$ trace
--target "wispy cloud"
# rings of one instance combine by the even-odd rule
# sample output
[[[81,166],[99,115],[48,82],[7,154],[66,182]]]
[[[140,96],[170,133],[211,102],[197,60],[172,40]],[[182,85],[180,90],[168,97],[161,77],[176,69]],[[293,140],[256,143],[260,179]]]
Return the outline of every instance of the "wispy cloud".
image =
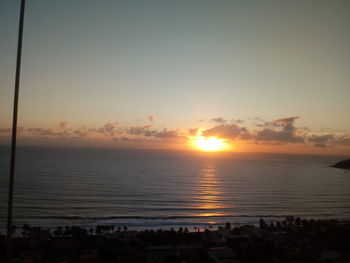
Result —
[[[234,123],[241,124],[245,122],[244,120],[240,119],[232,119],[231,122]]]
[[[216,118],[212,118],[211,120],[212,122],[221,123],[225,123],[228,121],[222,117],[218,117]]]

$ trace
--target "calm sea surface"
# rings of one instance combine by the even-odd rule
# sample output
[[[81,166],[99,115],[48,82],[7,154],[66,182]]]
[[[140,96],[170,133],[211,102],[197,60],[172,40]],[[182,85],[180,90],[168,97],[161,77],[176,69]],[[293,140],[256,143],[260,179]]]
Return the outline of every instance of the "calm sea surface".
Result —
[[[219,225],[227,221],[234,223],[255,223],[260,216],[272,221],[290,215],[308,218],[327,218],[350,219],[350,172],[328,167],[334,162],[345,157],[265,154],[243,154],[233,153],[217,154],[162,151],[61,148],[53,148],[19,147],[17,161],[14,216],[16,225],[25,223],[50,227],[67,224],[72,225],[92,226],[100,224],[110,224],[124,226],[134,229],[184,226],[189,228],[206,226],[210,224]],[[9,148],[2,146],[0,150],[0,230],[5,228],[7,201]]]

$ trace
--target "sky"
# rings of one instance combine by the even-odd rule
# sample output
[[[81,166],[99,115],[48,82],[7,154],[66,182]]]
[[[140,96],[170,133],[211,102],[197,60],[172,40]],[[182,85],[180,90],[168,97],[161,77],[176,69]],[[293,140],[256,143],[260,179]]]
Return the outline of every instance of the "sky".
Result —
[[[350,15],[350,2],[346,0],[321,1],[280,1],[168,0],[150,1],[28,0],[26,5],[19,107],[19,144],[65,145],[183,149],[188,147],[190,140],[199,136],[223,138],[236,151],[256,151],[336,154],[350,154]],[[20,0],[2,0],[0,4],[0,143],[8,143],[11,129],[14,80]]]

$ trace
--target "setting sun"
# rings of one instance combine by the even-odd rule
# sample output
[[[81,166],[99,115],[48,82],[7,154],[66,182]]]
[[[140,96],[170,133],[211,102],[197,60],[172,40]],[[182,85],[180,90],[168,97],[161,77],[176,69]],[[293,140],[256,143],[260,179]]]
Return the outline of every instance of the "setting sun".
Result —
[[[215,137],[211,137],[197,136],[195,139],[195,144],[198,149],[204,151],[219,151],[224,150],[226,146],[223,140]]]

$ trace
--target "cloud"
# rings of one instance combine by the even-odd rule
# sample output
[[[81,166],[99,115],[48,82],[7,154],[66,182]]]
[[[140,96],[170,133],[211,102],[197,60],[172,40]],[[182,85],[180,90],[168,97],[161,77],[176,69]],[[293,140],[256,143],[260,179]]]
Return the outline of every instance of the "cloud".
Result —
[[[242,128],[235,124],[231,124],[229,125],[219,125],[212,128],[206,130],[202,132],[202,135],[206,137],[214,136],[219,138],[232,139],[236,139],[240,137],[247,139],[250,137],[250,132],[244,127],[242,127]]]
[[[345,146],[350,146],[350,137],[348,136],[341,136],[341,137],[337,139],[337,144]]]
[[[244,120],[238,119],[233,119],[231,120],[234,124],[235,123],[239,124],[244,123]]]
[[[304,143],[305,141],[304,137],[303,136],[299,136],[294,133],[294,130],[284,130],[280,131],[271,129],[269,128],[265,128],[264,130],[258,131],[255,137],[256,140],[263,141],[272,141],[281,142],[300,143]]]
[[[81,127],[77,128],[79,129],[74,130],[74,134],[78,137],[81,138],[85,138],[89,136],[89,130],[87,130],[85,126]]]
[[[189,135],[193,136],[196,135],[199,130],[199,128],[189,128],[188,131]]]
[[[0,133],[3,133],[8,134],[12,132],[12,128],[0,128]],[[20,126],[21,127],[17,127],[17,133],[21,133],[25,132],[26,129],[24,127]]]
[[[240,139],[243,140],[251,140],[253,137],[252,133],[247,129],[248,128],[243,127],[241,129],[240,135]]]
[[[28,128],[27,131],[31,134],[40,137],[68,137],[71,135],[70,132],[65,130],[65,131],[57,130],[50,128]]]
[[[175,139],[188,138],[181,134],[179,129],[173,130],[169,130],[165,128],[159,131],[157,130],[149,130],[145,131],[144,136],[156,138],[164,140],[173,140]]]
[[[240,140],[247,140],[255,142],[284,143],[305,143],[305,134],[298,130],[294,125],[295,120],[299,118],[298,116],[293,116],[291,117],[281,118],[268,122],[258,125],[263,129],[254,130],[250,130],[246,127],[242,127],[235,123],[231,124],[221,124],[205,130],[202,133],[202,135],[208,137],[213,136],[226,139],[233,140],[239,139]],[[258,117],[254,119],[261,121],[262,119]],[[217,121],[222,121],[219,117]],[[240,119],[239,122],[243,122]]]
[[[266,120],[259,116],[251,119],[253,120],[252,124],[258,127],[264,127],[264,121],[265,123],[266,124],[268,123],[266,122],[265,121]]]
[[[104,130],[109,133],[113,133],[117,130],[114,129],[118,126],[118,122],[109,122],[104,125]]]
[[[83,125],[73,128],[67,121],[63,121],[51,128],[33,127],[30,128],[18,127],[18,131],[26,138],[45,138],[54,139],[58,138],[87,140],[96,141],[108,141],[135,142],[146,143],[150,142],[163,143],[186,143],[190,136],[195,136],[201,132],[202,135],[208,137],[213,136],[228,140],[239,140],[257,144],[279,144],[295,143],[309,145],[315,147],[321,147],[350,146],[350,136],[344,134],[329,131],[326,133],[314,134],[306,127],[299,127],[295,126],[295,122],[299,119],[299,115],[290,117],[280,118],[270,121],[265,121],[257,126],[252,126],[248,128],[239,125],[244,121],[239,119],[232,119],[229,124],[223,117],[213,118],[214,124],[207,120],[205,124],[214,126],[205,129],[201,128],[180,128],[168,129],[164,126],[156,127],[149,125],[122,126],[117,122],[107,122],[99,127],[88,127]],[[10,136],[11,128],[0,128],[0,134],[2,138]],[[154,120],[154,116],[147,116],[150,121]],[[255,120],[262,121],[262,119],[255,118]]]
[[[314,144],[314,146],[318,147],[322,147],[322,148],[330,146],[330,144],[334,143],[335,141],[335,135],[333,134],[327,134],[325,135],[313,135],[308,138],[308,141]]]
[[[152,127],[151,125],[147,125],[143,126],[133,126],[129,127],[126,129],[126,133],[130,135],[144,135],[146,131]]]
[[[79,138],[84,138],[88,136],[88,132],[79,130],[75,130],[74,133],[78,135]]]
[[[88,133],[95,134],[99,134],[103,135],[112,136],[119,133],[120,131],[121,130],[116,127],[120,124],[117,122],[106,122],[102,127],[96,128],[87,128],[84,126],[82,126],[78,129],[81,131],[90,132]]]
[[[177,139],[182,137],[179,132],[179,130],[171,130],[163,129],[162,131],[156,132],[153,136],[158,138],[165,139]]]
[[[324,135],[312,135],[308,137],[308,141],[314,145],[316,147],[323,147],[321,148],[330,147],[335,145],[344,146],[350,146],[350,137],[346,135],[341,136],[337,136],[334,134],[326,134]]]
[[[42,133],[44,129],[42,128],[28,128],[28,131],[33,133],[38,134]]]
[[[305,143],[304,135],[297,131],[297,129],[294,125],[295,120],[299,118],[299,116],[294,116],[290,117],[277,119],[271,122],[265,122],[261,127],[273,127],[271,128],[264,128],[256,133],[255,139],[259,141],[272,141],[276,142],[297,143]]]
[[[304,143],[305,141],[304,134],[299,131],[294,125],[295,120],[299,118],[298,116],[291,116],[293,117],[280,118],[272,121],[257,125],[263,129],[253,130],[249,130],[245,127],[241,127],[236,124],[224,125],[226,124],[219,125],[209,129],[205,130],[202,134],[207,137],[212,136],[234,140],[235,139],[245,140],[249,140],[257,142],[261,141],[262,142],[266,141],[271,142],[282,143]],[[254,120],[262,120],[259,116]],[[243,122],[240,119],[239,122]]]
[[[298,116],[291,116],[293,117],[281,118],[273,121],[273,125],[279,127],[283,127],[283,129],[287,131],[294,130],[295,130],[294,124],[295,120],[301,118]]]
[[[10,128],[0,128],[0,133],[11,133],[12,129]]]
[[[149,121],[153,122],[155,120],[154,116],[150,115],[149,114],[148,119]]]
[[[226,123],[227,121],[227,120],[221,117],[217,117],[219,118],[212,118],[211,121],[213,122],[222,123]]]
[[[66,129],[69,123],[68,121],[62,121],[60,122],[59,123],[59,127],[62,129]]]
[[[128,142],[141,142],[139,143],[145,142],[145,139],[137,137],[130,137],[122,136],[120,137],[116,137],[112,138],[113,141]]]

